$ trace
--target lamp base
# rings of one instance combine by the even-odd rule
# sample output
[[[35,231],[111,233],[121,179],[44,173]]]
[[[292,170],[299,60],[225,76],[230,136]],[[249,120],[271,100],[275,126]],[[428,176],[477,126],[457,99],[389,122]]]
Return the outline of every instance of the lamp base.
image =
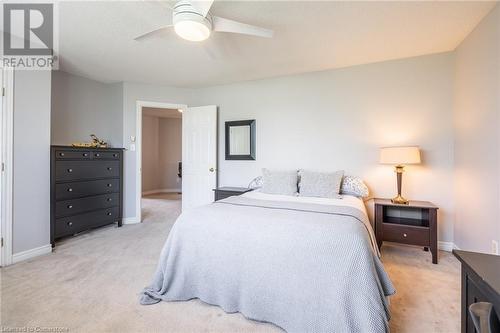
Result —
[[[391,198],[391,202],[395,204],[409,205],[409,200],[406,199],[400,195],[399,195],[392,199]]]

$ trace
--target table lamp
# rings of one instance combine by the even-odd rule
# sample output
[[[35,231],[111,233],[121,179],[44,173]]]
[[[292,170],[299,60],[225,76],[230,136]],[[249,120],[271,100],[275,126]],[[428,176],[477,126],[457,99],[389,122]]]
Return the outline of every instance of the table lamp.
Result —
[[[402,181],[402,174],[404,171],[404,165],[411,164],[418,164],[421,162],[420,153],[419,147],[413,146],[409,147],[389,147],[381,148],[380,153],[380,164],[388,164],[395,165],[395,171],[397,175],[397,189],[398,193],[396,197],[392,199],[392,203],[399,204],[407,204],[410,202],[401,195]]]

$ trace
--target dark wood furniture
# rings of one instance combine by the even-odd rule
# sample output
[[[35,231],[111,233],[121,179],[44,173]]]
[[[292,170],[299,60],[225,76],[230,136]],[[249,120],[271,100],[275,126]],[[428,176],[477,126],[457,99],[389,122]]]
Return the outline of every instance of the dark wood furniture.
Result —
[[[253,190],[245,187],[220,187],[213,190],[215,192],[214,195],[214,200],[216,201],[224,199],[231,196],[236,196]]]
[[[500,256],[471,252],[457,250],[453,250],[453,253],[462,264],[461,301],[461,333],[472,333],[476,332],[471,316],[469,313],[469,307],[473,304],[479,302],[489,302],[494,306],[489,319],[490,329],[491,332],[500,332]]]
[[[65,146],[51,146],[51,241],[53,248],[56,240],[62,237],[73,235],[88,229],[116,222],[121,226],[122,222],[123,182],[123,148],[77,148]]]
[[[383,245],[383,241],[387,241],[412,245],[423,246],[425,251],[431,250],[432,256],[432,263],[438,264],[437,229],[437,213],[438,207],[429,202],[423,201],[410,201],[409,204],[393,204],[390,199],[374,199],[375,209],[375,230],[377,241],[379,248]]]

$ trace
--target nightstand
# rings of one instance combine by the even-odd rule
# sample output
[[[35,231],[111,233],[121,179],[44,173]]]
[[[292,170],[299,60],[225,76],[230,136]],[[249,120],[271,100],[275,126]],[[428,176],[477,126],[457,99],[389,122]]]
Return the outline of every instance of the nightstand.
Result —
[[[384,241],[423,246],[425,251],[431,250],[432,256],[432,263],[438,264],[437,231],[437,213],[438,207],[429,202],[423,201],[411,201],[406,205],[392,203],[390,199],[374,199],[375,209],[375,230],[378,246],[381,247]]]
[[[213,190],[215,192],[214,195],[214,200],[216,201],[224,199],[231,196],[236,196],[253,190],[245,187],[220,187]]]

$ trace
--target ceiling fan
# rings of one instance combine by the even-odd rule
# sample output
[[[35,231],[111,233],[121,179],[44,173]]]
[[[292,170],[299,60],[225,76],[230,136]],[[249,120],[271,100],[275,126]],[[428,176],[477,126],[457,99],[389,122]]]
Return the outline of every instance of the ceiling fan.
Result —
[[[180,0],[172,7],[172,22],[151,31],[146,32],[134,38],[134,40],[140,40],[146,37],[166,29],[174,28],[177,35],[184,39],[196,42],[206,40],[210,35],[212,31],[217,32],[226,32],[250,35],[255,36],[269,38],[273,37],[273,31],[268,29],[247,24],[216,16],[210,14],[210,9],[215,0]]]

